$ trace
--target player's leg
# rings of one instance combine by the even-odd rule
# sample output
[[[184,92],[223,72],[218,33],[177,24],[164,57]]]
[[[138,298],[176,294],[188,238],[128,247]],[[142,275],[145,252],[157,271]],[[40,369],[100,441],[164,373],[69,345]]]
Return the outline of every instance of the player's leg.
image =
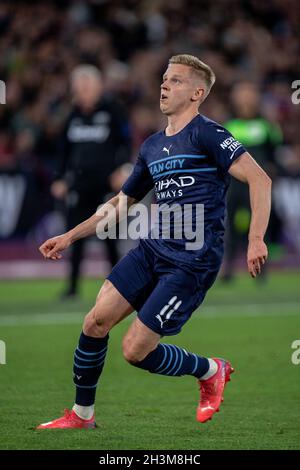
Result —
[[[95,427],[94,416],[94,404],[97,384],[102,372],[107,351],[109,330],[116,324],[131,313],[134,309],[132,305],[137,309],[145,300],[153,288],[152,283],[152,277],[150,261],[145,258],[142,250],[138,247],[125,256],[115,267],[109,277],[103,285],[97,298],[95,305],[85,318],[82,332],[74,356],[74,382],[76,386],[76,397],[73,412],[67,411],[65,416],[40,426],[39,429],[63,427],[67,428],[82,427]]]
[[[129,252],[114,268],[101,289],[94,307],[85,318],[83,329],[74,357],[74,382],[76,386],[76,397],[74,411],[84,419],[90,419],[93,414],[97,384],[103,368],[108,346],[109,332],[113,326],[118,323],[140,305],[144,303],[146,297],[153,290],[152,269],[151,260],[141,247],[137,247]]]
[[[161,336],[136,318],[131,325],[123,340],[123,354],[125,359],[131,364],[135,366],[146,370],[152,373],[171,376],[177,376],[190,375],[199,379],[208,378],[217,372],[217,365],[214,360],[189,352],[184,348],[164,343],[160,343]]]
[[[107,351],[109,333],[110,329],[133,311],[133,307],[128,302],[117,290],[109,280],[105,280],[97,298],[95,305],[87,315],[84,320],[83,329],[74,356],[74,382],[76,386],[76,394],[75,403],[72,411],[66,410],[63,417],[53,421],[40,425],[37,429],[60,428],[95,428],[94,406],[97,384],[103,369],[104,364]]]
[[[173,273],[162,278],[138,314],[138,318],[132,323],[123,341],[123,353],[126,360],[134,366],[162,375],[175,376],[191,375],[197,378],[202,392],[201,402],[197,411],[197,419],[203,422],[211,418],[212,414],[218,410],[222,399],[223,391],[232,371],[231,366],[228,361],[214,358],[206,358],[175,345],[160,343],[161,336],[177,334],[195,309],[202,301],[205,295],[204,285],[200,288],[195,275],[178,270]],[[213,389],[214,395],[210,394]]]
[[[123,297],[109,280],[106,280],[103,285],[98,295],[95,305],[87,315],[84,320],[83,329],[76,349],[74,355],[73,379],[76,386],[76,394],[75,403],[73,410],[83,419],[91,419],[94,413],[94,406],[97,384],[103,369],[108,348],[109,332],[114,326],[127,316],[134,310],[127,300]]]

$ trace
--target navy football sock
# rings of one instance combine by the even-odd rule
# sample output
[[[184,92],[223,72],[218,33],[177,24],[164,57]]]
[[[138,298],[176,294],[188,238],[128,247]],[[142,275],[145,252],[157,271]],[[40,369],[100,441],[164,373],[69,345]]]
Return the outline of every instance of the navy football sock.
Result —
[[[87,336],[82,332],[74,355],[73,380],[76,387],[76,395],[75,404],[83,406],[89,406],[94,404],[98,380],[102,372],[106,354],[109,335],[103,338],[95,338]]]
[[[209,363],[208,359],[186,351],[187,350],[171,344],[159,344],[155,350],[150,353],[140,362],[133,364],[135,366],[147,370],[152,373],[173,376],[191,375],[197,378],[199,378],[206,374],[209,369]]]

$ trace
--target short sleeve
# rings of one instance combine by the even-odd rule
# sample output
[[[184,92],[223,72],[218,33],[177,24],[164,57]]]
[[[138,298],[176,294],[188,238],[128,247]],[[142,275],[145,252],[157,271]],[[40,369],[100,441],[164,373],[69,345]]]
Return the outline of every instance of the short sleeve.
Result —
[[[124,184],[121,190],[127,195],[136,199],[140,200],[152,189],[154,185],[152,177],[146,164],[140,153],[138,157],[137,161],[131,174]]]
[[[230,132],[220,125],[212,121],[203,126],[202,140],[208,154],[213,157],[218,167],[227,172],[233,162],[243,154],[246,150],[244,146],[232,136]]]

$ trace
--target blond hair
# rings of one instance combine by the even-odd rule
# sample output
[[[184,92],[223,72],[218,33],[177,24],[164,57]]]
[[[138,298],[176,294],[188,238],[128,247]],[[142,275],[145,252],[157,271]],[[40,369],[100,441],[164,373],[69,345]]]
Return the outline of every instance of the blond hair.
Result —
[[[205,91],[202,102],[207,97],[214,83],[215,83],[216,77],[211,67],[206,64],[196,57],[188,54],[181,54],[172,56],[169,60],[169,64],[178,64],[185,65],[191,67],[198,77],[201,78],[205,85]]]

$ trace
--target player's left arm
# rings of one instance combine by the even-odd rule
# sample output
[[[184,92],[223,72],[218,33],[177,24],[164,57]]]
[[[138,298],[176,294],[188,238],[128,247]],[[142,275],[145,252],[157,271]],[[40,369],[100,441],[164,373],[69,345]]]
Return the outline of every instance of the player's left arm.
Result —
[[[249,242],[248,245],[247,258],[248,270],[252,277],[256,277],[261,272],[261,268],[267,259],[268,253],[267,247],[264,241],[264,237],[266,232],[269,220],[271,207],[271,188],[272,182],[270,178],[251,156],[248,152],[244,152],[238,159],[233,162],[229,169],[229,173],[238,180],[249,185],[251,212],[251,220],[248,238]]]

